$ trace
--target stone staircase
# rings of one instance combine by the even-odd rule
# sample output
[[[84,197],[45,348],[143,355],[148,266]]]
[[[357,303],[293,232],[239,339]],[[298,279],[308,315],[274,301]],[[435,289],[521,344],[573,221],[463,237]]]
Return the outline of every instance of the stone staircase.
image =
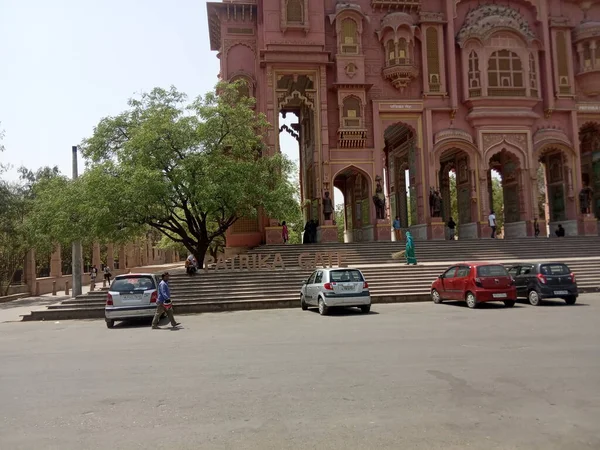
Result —
[[[269,263],[273,263],[274,253],[280,253],[286,269],[254,271],[228,271],[211,269],[192,277],[185,275],[183,268],[172,271],[171,288],[177,314],[232,310],[297,307],[301,282],[307,278],[312,270],[300,268],[298,262],[301,253],[308,253],[303,259],[313,258],[318,253],[343,253],[349,266],[360,268],[369,282],[373,303],[428,301],[431,282],[450,264],[463,261],[494,261],[509,265],[514,262],[523,261],[550,260],[566,262],[576,274],[579,288],[583,292],[600,291],[600,237],[574,237],[561,239],[481,240],[465,241],[416,241],[416,251],[419,266],[406,266],[402,260],[394,260],[391,255],[404,249],[404,243],[378,242],[347,244],[268,246],[259,247],[248,252],[249,258],[271,255]],[[56,320],[104,317],[104,304],[107,290],[101,290],[51,306],[43,311],[34,311],[23,320]],[[239,260],[228,261],[238,267]]]

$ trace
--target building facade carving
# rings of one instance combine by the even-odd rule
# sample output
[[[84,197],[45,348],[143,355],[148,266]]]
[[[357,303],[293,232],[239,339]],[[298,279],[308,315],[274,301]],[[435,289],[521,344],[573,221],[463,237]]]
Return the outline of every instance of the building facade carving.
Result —
[[[448,218],[451,195],[457,195],[459,237],[487,237],[486,217],[493,208],[505,223],[504,238],[533,235],[533,220],[553,228],[559,220],[571,235],[590,229],[589,221],[600,216],[600,6],[593,2],[536,0],[517,2],[503,1],[455,0],[434,5],[418,0],[225,0],[207,3],[210,44],[221,60],[221,78],[228,80],[248,80],[248,94],[257,97],[256,108],[273,123],[273,129],[292,134],[299,145],[299,170],[304,218],[326,226],[321,205],[324,191],[343,196],[346,241],[389,239],[391,234],[381,232],[395,216],[419,238],[439,238],[439,218],[432,216],[428,203],[430,189],[439,190],[443,200],[442,221]],[[230,246],[249,246],[267,242],[266,228],[286,218],[260,217],[246,220],[227,237]],[[594,191],[591,217],[581,217],[577,193],[586,185]],[[383,177],[386,211],[377,213],[373,200],[376,176]],[[503,202],[499,205],[491,194],[493,178],[502,180]],[[269,151],[281,151],[277,131],[266,136]],[[541,205],[538,182],[543,172],[547,204]],[[282,128],[280,117],[291,113],[298,122]],[[456,189],[450,192],[450,180],[455,178]]]

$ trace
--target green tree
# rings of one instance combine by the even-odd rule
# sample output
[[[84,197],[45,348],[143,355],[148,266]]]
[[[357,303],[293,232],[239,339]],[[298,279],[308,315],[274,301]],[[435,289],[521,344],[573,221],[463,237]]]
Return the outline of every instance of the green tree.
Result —
[[[452,217],[455,222],[459,223],[460,219],[458,209],[458,196],[456,180],[456,176],[454,172],[452,172],[449,177],[450,187],[450,203],[451,201],[450,210],[450,217]]]
[[[344,204],[339,204],[335,206],[335,219],[337,227],[338,242],[344,242],[345,220],[345,209]]]
[[[264,115],[254,113],[254,99],[243,96],[240,83],[220,83],[215,91],[188,104],[186,96],[174,88],[167,90],[158,88],[129,101],[129,108],[118,116],[103,118],[95,128],[93,136],[83,142],[81,147],[88,169],[78,180],[72,181],[62,179],[54,180],[56,190],[54,196],[46,189],[44,200],[38,202],[36,213],[42,217],[48,203],[60,214],[55,220],[46,213],[49,231],[64,238],[120,240],[142,233],[150,227],[183,246],[202,263],[212,243],[223,238],[227,230],[241,217],[255,217],[260,210],[272,217],[288,217],[294,206],[294,186],[288,179],[292,165],[283,155],[268,155],[262,138],[270,127]]]
[[[501,230],[504,224],[504,204],[503,189],[501,180],[497,177],[493,176],[492,179],[492,187],[493,209],[495,213],[496,217],[497,230]]]

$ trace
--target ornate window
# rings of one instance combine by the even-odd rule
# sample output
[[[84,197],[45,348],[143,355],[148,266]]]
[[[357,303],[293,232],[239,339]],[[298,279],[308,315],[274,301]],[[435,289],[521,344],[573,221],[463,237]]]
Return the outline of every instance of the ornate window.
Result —
[[[559,94],[565,95],[569,95],[571,92],[568,69],[568,57],[567,42],[565,32],[560,31],[556,33],[557,59]]]
[[[304,4],[303,0],[286,0],[286,19],[288,24],[304,24]]]
[[[492,53],[488,62],[488,96],[526,96],[526,91],[524,81],[524,73],[521,58],[515,53],[508,50],[502,50]]]
[[[469,97],[479,97],[482,95],[481,86],[481,74],[479,66],[479,59],[477,53],[473,50],[469,55],[469,69],[468,73],[469,89]]]
[[[583,45],[583,68],[582,66],[583,71],[591,70],[593,64],[592,61],[592,54],[590,44],[589,42]]]
[[[347,18],[342,21],[341,52],[343,54],[358,54],[359,50],[358,27],[356,22],[353,19]]]
[[[440,63],[438,41],[438,30],[434,27],[428,27],[426,34],[427,58],[427,63],[429,83],[429,90],[432,92],[440,92]]]
[[[402,64],[408,64],[410,63],[408,51],[408,44],[406,39],[402,38],[401,37],[398,41],[398,56],[397,54],[398,64],[404,65]]]
[[[362,124],[361,121],[361,104],[360,100],[356,97],[352,96],[347,96],[343,101],[342,114],[343,128],[360,128]]]
[[[538,87],[537,72],[536,59],[534,54],[530,52],[529,59],[529,81],[530,95],[538,98]]]
[[[393,39],[392,39],[387,42],[386,47],[386,55],[387,65],[390,66],[395,64],[396,62],[396,47],[395,43]]]

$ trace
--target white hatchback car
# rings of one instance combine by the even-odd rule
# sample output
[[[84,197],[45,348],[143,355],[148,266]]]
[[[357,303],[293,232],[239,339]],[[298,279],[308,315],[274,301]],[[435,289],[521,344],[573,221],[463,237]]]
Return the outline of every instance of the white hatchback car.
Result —
[[[364,314],[369,313],[371,305],[371,299],[368,285],[361,271],[357,269],[345,268],[325,268],[315,270],[307,280],[303,282],[300,294],[300,298],[302,310],[306,310],[311,306],[318,306],[320,315],[326,315],[331,307],[359,307]]]
[[[158,276],[151,274],[126,274],[115,277],[108,291],[105,309],[105,319],[108,328],[112,328],[117,320],[121,321],[133,319],[149,318],[154,316],[156,309],[156,302],[158,298],[158,290],[159,280]]]

